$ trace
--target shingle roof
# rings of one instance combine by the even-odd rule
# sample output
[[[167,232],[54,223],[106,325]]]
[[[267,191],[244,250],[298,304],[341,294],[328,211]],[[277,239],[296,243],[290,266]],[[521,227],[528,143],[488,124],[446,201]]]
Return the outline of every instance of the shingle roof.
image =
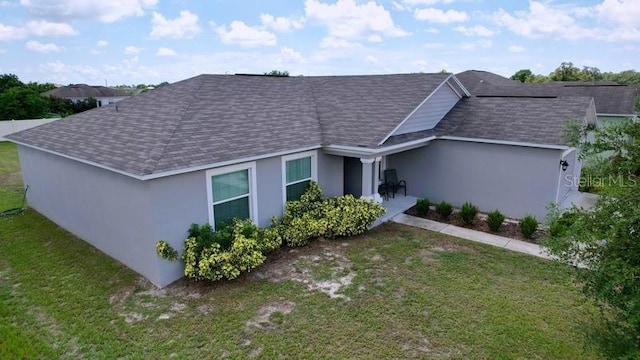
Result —
[[[444,135],[460,137],[551,145],[564,145],[565,141],[563,137],[568,119],[583,122],[588,120],[591,97],[581,97],[533,98],[527,97],[473,97],[460,100],[456,106],[445,116],[434,130],[437,135]]]
[[[397,75],[339,76],[327,77],[310,77],[322,130],[325,144],[333,144],[370,147],[375,147],[431,93],[451,75],[449,74],[401,74]]]
[[[521,83],[488,71],[474,70],[468,70],[455,75],[458,79],[473,96],[479,88],[487,85],[492,86],[507,87],[520,85]]]
[[[283,77],[202,75],[122,101],[115,105],[86,112],[49,124],[10,136],[14,140],[140,176],[154,174],[323,144],[376,146],[385,136],[447,78],[449,74],[401,74],[397,75],[309,77]]]
[[[84,84],[76,84],[74,85],[63,86],[42,93],[42,95],[63,98],[86,98],[91,97],[95,98],[104,97],[122,97],[127,95],[123,90],[100,86],[91,86]]]
[[[599,114],[622,114],[626,115],[634,113],[634,106],[636,97],[640,94],[637,88],[625,85],[613,85],[601,83],[577,82],[560,82],[558,83],[551,82],[547,83],[526,83],[516,87],[484,87],[477,89],[475,94],[482,95],[521,96],[525,95],[534,96],[574,96],[593,97],[595,102],[596,109]]]
[[[401,74],[387,75],[304,77],[285,77],[202,75],[166,86],[110,105],[85,112],[9,136],[11,140],[93,163],[136,176],[156,175],[229,161],[324,145],[362,146],[375,149],[384,138],[439,85],[448,78],[449,74]],[[385,145],[432,134],[441,134],[502,140],[536,142],[544,144],[561,143],[557,136],[564,127],[563,119],[584,115],[589,104],[590,98],[567,101],[553,100],[490,98],[473,98],[460,101],[433,131],[390,137]]]

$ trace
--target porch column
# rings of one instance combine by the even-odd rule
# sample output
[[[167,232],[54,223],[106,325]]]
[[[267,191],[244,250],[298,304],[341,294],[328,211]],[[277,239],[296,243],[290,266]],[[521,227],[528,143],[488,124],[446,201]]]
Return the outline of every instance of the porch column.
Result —
[[[362,186],[361,188],[362,192],[361,199],[374,199],[372,188],[373,188],[373,164],[375,160],[374,158],[367,159],[363,158],[359,158],[362,164]]]
[[[384,201],[378,192],[378,187],[383,181],[380,180],[379,176],[382,157],[377,157],[376,159],[375,157],[374,167],[373,180],[374,178],[373,185],[373,196],[375,201],[379,203],[381,203]]]

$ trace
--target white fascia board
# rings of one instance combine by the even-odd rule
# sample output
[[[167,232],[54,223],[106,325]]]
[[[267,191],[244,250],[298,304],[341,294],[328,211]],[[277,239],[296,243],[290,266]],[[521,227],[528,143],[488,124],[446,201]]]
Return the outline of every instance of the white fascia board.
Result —
[[[462,90],[466,96],[466,97],[470,97],[471,95],[469,91],[466,88],[459,80],[455,75],[456,74],[451,74],[451,77],[450,77]]]
[[[638,115],[634,114],[616,114],[600,113],[596,113],[596,116],[616,117],[623,117],[634,118]]]
[[[540,144],[524,142],[507,141],[487,139],[471,138],[451,136],[442,136],[437,138],[439,139],[457,141],[473,142],[480,143],[496,144],[503,145],[507,145],[525,147],[540,148],[549,149],[566,150],[570,147],[562,145]]]
[[[448,83],[449,79],[453,78],[453,74],[451,74],[440,84],[415,108],[388,134],[383,138],[384,139],[377,144],[382,145],[386,141],[403,125],[411,118],[414,113],[418,111],[441,87]]]
[[[332,155],[366,158],[373,158],[394,153],[403,151],[412,148],[423,146],[436,138],[436,136],[431,136],[429,137],[415,140],[403,143],[374,149],[357,147],[338,145],[328,145],[323,148],[325,153]]]

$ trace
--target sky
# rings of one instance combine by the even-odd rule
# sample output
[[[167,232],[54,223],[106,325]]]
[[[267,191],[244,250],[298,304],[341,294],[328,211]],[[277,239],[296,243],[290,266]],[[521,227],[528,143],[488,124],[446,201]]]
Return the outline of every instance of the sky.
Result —
[[[566,60],[577,66],[594,66],[604,71],[640,70],[640,0],[542,0],[538,1],[496,0],[274,0],[270,1],[220,0],[0,0],[0,73],[14,73],[23,81],[49,82],[58,84],[85,83],[93,85],[156,84],[164,81],[173,82],[201,74],[265,73],[275,69],[299,75],[373,74],[478,70],[485,70],[508,76],[520,69],[531,69],[534,73],[548,74]]]

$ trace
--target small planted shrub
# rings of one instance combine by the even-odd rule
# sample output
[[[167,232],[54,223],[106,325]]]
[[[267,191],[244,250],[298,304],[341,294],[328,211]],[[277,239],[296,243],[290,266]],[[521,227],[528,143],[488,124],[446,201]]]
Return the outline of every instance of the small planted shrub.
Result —
[[[178,252],[165,241],[161,240],[157,242],[156,247],[156,253],[161,257],[166,260],[173,261],[177,260],[178,256]]]
[[[447,220],[452,213],[453,209],[452,205],[444,201],[440,202],[442,203],[437,204],[435,209],[438,214],[442,219]]]
[[[487,224],[491,232],[498,232],[501,226],[505,219],[505,217],[501,212],[496,209],[496,210],[489,212],[487,218]]]
[[[561,215],[553,221],[551,223],[549,227],[549,233],[551,237],[561,237],[565,235],[569,230],[576,220],[579,214],[577,210],[573,211],[566,212]]]
[[[416,202],[416,210],[418,214],[419,215],[423,216],[427,215],[430,209],[430,204],[431,206],[429,199],[423,198],[422,199],[418,199]]]
[[[527,215],[521,220],[519,224],[520,230],[524,237],[528,239],[532,238],[537,229],[539,224],[535,217],[531,216],[532,215]]]
[[[478,208],[470,202],[466,202],[461,206],[459,215],[462,220],[466,225],[470,225],[474,222],[476,218],[478,213]]]

